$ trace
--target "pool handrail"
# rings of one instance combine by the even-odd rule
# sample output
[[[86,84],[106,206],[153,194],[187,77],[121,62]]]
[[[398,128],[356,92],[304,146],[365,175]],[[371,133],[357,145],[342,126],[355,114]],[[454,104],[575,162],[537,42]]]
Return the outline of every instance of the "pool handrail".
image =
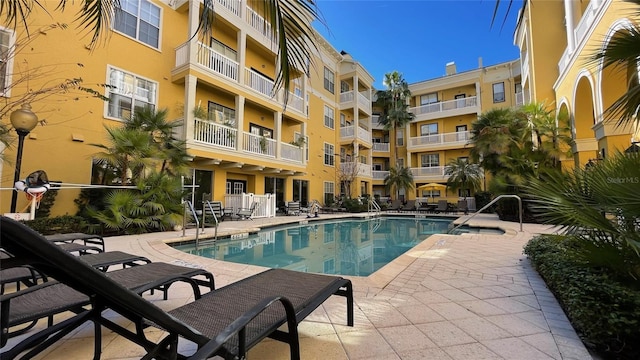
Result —
[[[519,214],[520,232],[524,231],[523,230],[523,215],[522,200],[518,195],[504,194],[500,195],[484,206],[479,210],[467,218],[461,223],[456,226],[447,232],[447,234],[451,234],[451,233],[465,224],[475,216],[495,203],[499,200],[503,198],[517,198],[519,205]]]
[[[372,199],[368,199],[368,212],[375,212],[376,214],[380,214],[381,210],[381,207],[377,203],[376,201]]]

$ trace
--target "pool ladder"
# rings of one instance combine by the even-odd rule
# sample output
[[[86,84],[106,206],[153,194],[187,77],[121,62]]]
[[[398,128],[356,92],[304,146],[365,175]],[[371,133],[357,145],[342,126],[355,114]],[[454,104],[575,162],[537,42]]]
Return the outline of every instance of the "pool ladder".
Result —
[[[461,223],[456,226],[447,232],[447,234],[451,234],[451,233],[465,224],[474,217],[498,201],[504,198],[515,198],[518,200],[519,208],[519,214],[520,232],[524,231],[523,230],[523,223],[522,219],[523,215],[522,201],[520,197],[516,195],[512,195],[504,194],[505,195],[500,195],[494,199],[475,213],[467,218]]]
[[[381,211],[381,208],[374,199],[369,199],[368,202],[368,212],[373,212],[378,215],[380,215]]]
[[[194,207],[191,201],[185,201],[184,205],[185,207],[183,218],[183,232],[182,236],[185,237],[186,235],[186,229],[187,221],[186,223],[187,214],[190,213],[195,221],[196,227],[196,235],[195,239],[196,249],[198,248],[199,242],[199,234],[200,232],[204,233],[205,217],[207,212],[205,207],[208,207],[209,212],[211,213],[214,219],[215,226],[214,233],[214,241],[217,241],[217,237],[218,229],[219,222],[215,213],[209,201],[203,201],[202,220],[200,223],[197,212]],[[200,228],[200,224],[202,224],[202,229]]]

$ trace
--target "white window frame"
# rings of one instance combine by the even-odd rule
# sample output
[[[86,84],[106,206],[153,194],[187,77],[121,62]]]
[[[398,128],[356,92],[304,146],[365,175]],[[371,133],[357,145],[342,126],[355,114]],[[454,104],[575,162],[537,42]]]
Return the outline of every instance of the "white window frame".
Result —
[[[211,37],[210,42],[210,47],[215,51],[232,60],[237,61],[238,55],[237,56],[237,51],[218,40],[213,37]]]
[[[506,100],[505,87],[504,82],[500,82],[492,84],[493,96],[493,103],[498,103],[505,102]],[[499,90],[500,86],[502,88],[501,92],[495,90]]]
[[[158,99],[159,83],[150,79],[138,75],[112,66],[107,66],[106,83],[114,87],[115,88],[108,87],[105,96],[111,100],[105,102],[104,115],[105,118],[120,120],[126,120],[126,118],[121,116],[118,114],[110,114],[112,106],[111,94],[131,99],[131,103],[130,116],[134,114],[136,106],[136,97],[141,98],[141,96],[135,94],[141,91],[147,91],[147,89],[141,88],[138,85],[139,81],[144,81],[149,83],[155,85],[153,97],[152,99],[148,98],[149,102],[145,102],[143,103],[152,105],[155,110],[158,105]],[[113,72],[121,72],[123,78],[129,76],[133,78],[132,84],[127,84],[124,80],[119,84],[113,84],[111,77]],[[143,102],[142,99],[137,100]]]
[[[423,95],[420,96],[420,105],[422,106],[437,103],[438,101],[438,95],[435,91],[434,93],[431,93]]]
[[[398,131],[396,131],[396,145],[399,146],[404,146],[404,129],[398,129]]]
[[[420,158],[421,160],[421,167],[440,167],[439,154],[435,153],[437,154],[422,154]],[[436,161],[433,160],[436,159]]]
[[[161,46],[162,22],[162,8],[150,1],[146,0],[120,0],[121,10],[117,11],[122,11],[135,18],[136,20],[136,32],[135,37],[123,31],[126,29],[117,29],[118,21],[117,22],[118,14],[115,15],[112,22],[112,29],[116,32],[135,40],[152,48],[160,50]],[[158,33],[157,38],[157,46],[149,43],[140,39],[140,27],[141,21],[157,29]],[[157,9],[157,24],[151,22],[146,19],[141,19],[142,6],[143,4],[148,5],[153,9]],[[134,14],[130,11],[129,4],[137,3],[137,13]]]
[[[323,199],[325,199],[327,198],[327,194],[331,194],[331,199],[335,198],[335,182],[325,181],[323,183]]]
[[[4,63],[4,83],[0,84],[0,96],[7,97],[11,97],[11,89],[9,85],[12,83],[13,65],[13,60],[15,53],[15,31],[5,27],[0,26],[0,32],[6,33],[8,36],[8,44],[0,44],[0,63]]]
[[[324,69],[324,86],[325,90],[329,91],[330,93],[335,94],[335,73],[325,66]]]
[[[236,113],[235,109],[230,108],[220,104],[212,101],[208,101],[208,110],[207,108],[208,116],[208,120],[214,121],[221,124],[231,126],[236,126]]]
[[[329,128],[331,129],[335,129],[335,113],[334,109],[326,105],[324,105],[324,126]]]
[[[323,147],[324,151],[324,165],[329,166],[335,166],[335,148],[333,144],[325,142]],[[326,162],[328,161],[329,163]]]
[[[439,133],[438,127],[438,123],[427,123],[429,124],[424,124],[420,125],[420,130],[421,136],[425,136],[438,135]],[[434,126],[435,127],[435,131],[433,131]]]

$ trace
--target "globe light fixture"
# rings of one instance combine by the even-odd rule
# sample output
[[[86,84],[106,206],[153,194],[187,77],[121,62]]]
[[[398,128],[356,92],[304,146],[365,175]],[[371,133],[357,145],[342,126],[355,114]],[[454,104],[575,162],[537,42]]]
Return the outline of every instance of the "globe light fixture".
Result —
[[[20,180],[20,174],[24,140],[25,137],[34,129],[38,122],[38,118],[35,113],[32,112],[30,104],[26,103],[21,106],[23,108],[13,111],[10,115],[10,121],[18,135],[18,144],[14,180],[14,184]],[[13,191],[12,194],[10,212],[15,214],[17,199],[17,191]]]

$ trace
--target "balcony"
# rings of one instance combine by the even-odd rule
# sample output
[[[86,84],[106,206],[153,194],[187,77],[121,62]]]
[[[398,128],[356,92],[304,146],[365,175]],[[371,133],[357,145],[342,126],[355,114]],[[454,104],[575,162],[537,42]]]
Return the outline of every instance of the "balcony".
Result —
[[[246,17],[245,19],[248,24],[260,34],[262,35],[274,45],[278,44],[277,43],[277,39],[273,37],[271,24],[267,21],[260,15],[250,7],[248,5],[246,8]]]
[[[431,167],[424,167],[412,168],[410,169],[412,173],[415,182],[420,182],[436,180],[442,181],[447,180],[447,176],[444,174],[445,166],[433,166]]]
[[[570,64],[578,60],[578,53],[576,50],[585,42],[587,37],[591,32],[590,30],[598,24],[596,20],[602,16],[602,13],[611,2],[591,0],[588,4],[581,17],[574,29],[567,29],[567,31],[573,31],[573,44],[569,43],[566,48],[561,57],[558,64],[558,69],[561,76],[567,69]]]
[[[373,144],[372,148],[374,152],[384,152],[388,153],[390,150],[390,143],[373,143]]]
[[[387,171],[373,170],[372,173],[373,180],[379,180],[384,181],[385,178],[389,175],[389,171]]]
[[[305,150],[304,146],[300,147],[299,146],[286,143],[281,143],[281,155],[282,159],[289,160],[299,163],[303,163],[304,150]]]
[[[477,113],[479,109],[476,96],[459,99],[445,101],[409,108],[409,112],[415,114],[415,118],[414,121],[429,120],[437,118],[473,113]]]
[[[303,114],[305,114],[304,103],[304,99],[301,97],[291,92],[289,92],[287,103],[288,108],[291,108]]]
[[[345,175],[351,175],[361,177],[372,177],[372,169],[371,165],[357,162],[345,162],[340,164],[340,171]]]
[[[372,124],[372,128],[376,130],[384,130],[384,125],[382,125],[379,123],[380,117],[380,115],[373,115],[371,118]]]
[[[237,129],[226,126],[213,122],[199,119],[195,119],[194,130],[194,140],[198,142],[234,150],[236,147]]]
[[[360,140],[368,144],[371,144],[372,138],[370,131],[359,126],[351,125],[352,126],[341,127],[340,132],[340,137],[341,141],[352,140]]]
[[[269,98],[273,98],[274,81],[248,68],[245,68],[245,85],[256,91]]]
[[[216,2],[233,14],[237,16],[241,16],[241,0],[216,0]]]
[[[361,109],[367,113],[371,113],[371,100],[369,97],[369,91],[358,92],[352,89],[352,91],[342,92],[340,95],[340,108],[345,109],[355,107],[355,100],[357,99],[358,108]]]
[[[434,149],[463,147],[469,143],[470,137],[470,131],[461,131],[459,132],[445,133],[409,138],[407,149],[411,151],[430,150]]]
[[[276,140],[264,137],[260,135],[253,134],[248,132],[243,132],[243,152],[254,154],[275,158],[276,152]]]

